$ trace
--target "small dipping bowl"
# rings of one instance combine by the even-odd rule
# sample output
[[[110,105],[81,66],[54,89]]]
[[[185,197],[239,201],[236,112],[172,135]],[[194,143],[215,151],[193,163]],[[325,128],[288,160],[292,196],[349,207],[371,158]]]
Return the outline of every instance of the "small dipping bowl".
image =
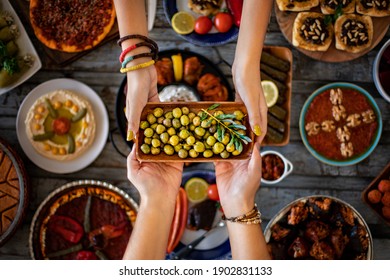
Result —
[[[390,102],[390,40],[388,40],[381,48],[377,54],[373,64],[373,79],[376,87],[378,91],[384,99],[388,102]]]
[[[266,157],[271,156],[280,158],[283,163],[283,170],[280,177],[274,180],[268,180],[261,178],[261,182],[267,184],[276,184],[283,180],[286,177],[293,171],[293,164],[285,157],[280,153],[276,151],[270,150],[268,151],[261,152],[262,162],[263,162],[262,167],[263,169],[264,167],[264,161]]]

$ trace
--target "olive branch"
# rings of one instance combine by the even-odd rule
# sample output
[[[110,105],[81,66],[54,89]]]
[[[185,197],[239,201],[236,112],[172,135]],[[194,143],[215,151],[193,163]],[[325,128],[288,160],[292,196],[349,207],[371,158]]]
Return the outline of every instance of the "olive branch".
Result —
[[[201,109],[202,112],[201,117],[201,121],[207,120],[208,115],[210,118],[207,123],[208,126],[214,119],[217,123],[217,137],[218,141],[222,142],[225,132],[227,131],[230,133],[231,137],[229,144],[234,144],[236,150],[242,153],[243,147],[242,143],[247,144],[253,141],[249,137],[245,135],[246,134],[239,131],[242,130],[246,131],[246,127],[244,125],[235,123],[234,120],[238,117],[234,114],[220,114],[216,116],[212,115],[209,111],[216,109],[220,104],[214,104],[206,109]]]

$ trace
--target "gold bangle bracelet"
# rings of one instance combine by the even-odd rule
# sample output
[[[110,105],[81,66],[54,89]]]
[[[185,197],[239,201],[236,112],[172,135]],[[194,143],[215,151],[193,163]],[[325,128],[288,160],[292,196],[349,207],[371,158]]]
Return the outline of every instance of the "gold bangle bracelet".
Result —
[[[124,68],[121,68],[120,71],[122,73],[127,73],[127,72],[136,70],[148,67],[155,64],[155,62],[156,61],[152,60],[150,61],[136,65]]]
[[[256,203],[253,208],[251,210],[244,214],[236,217],[232,217],[228,218],[224,215],[223,214],[222,219],[227,221],[240,223],[245,224],[259,224],[262,222],[261,218],[261,214],[257,207]]]

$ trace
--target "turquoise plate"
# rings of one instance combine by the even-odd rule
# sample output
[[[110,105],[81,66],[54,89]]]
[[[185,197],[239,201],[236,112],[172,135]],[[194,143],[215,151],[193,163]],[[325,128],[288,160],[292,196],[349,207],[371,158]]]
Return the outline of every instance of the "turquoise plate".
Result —
[[[300,116],[299,123],[300,134],[303,142],[306,147],[313,156],[320,161],[326,164],[336,166],[347,166],[356,164],[368,157],[372,153],[376,147],[380,139],[382,131],[383,126],[381,114],[380,110],[373,97],[364,89],[356,85],[349,83],[344,83],[334,83],[328,84],[316,90],[312,94],[307,100],[303,106]],[[330,159],[324,156],[319,153],[310,145],[306,135],[305,126],[304,122],[307,111],[314,98],[323,92],[332,88],[347,88],[352,89],[364,95],[367,99],[374,111],[378,121],[378,126],[376,134],[373,139],[371,144],[367,150],[363,153],[345,160],[336,160]]]

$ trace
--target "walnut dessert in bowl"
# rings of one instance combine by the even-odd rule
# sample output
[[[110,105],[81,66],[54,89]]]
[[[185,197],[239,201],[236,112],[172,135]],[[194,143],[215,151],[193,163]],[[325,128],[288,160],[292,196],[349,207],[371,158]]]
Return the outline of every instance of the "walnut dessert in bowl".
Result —
[[[356,164],[369,156],[374,150],[380,139],[383,125],[381,115],[379,108],[371,95],[361,87],[348,83],[333,83],[324,86],[316,90],[306,101],[301,112],[299,123],[301,136],[304,144],[311,154],[316,158],[322,162],[330,165],[341,166],[346,166]]]

